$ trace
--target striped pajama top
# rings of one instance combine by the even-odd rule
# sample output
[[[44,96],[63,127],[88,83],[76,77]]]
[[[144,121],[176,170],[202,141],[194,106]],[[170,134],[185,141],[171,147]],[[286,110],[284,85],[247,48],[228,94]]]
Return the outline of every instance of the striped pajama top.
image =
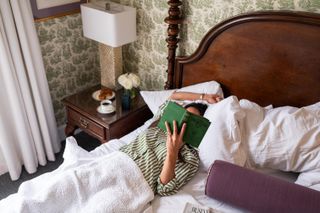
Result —
[[[171,195],[177,193],[178,189],[189,181],[196,173],[198,169],[199,162],[199,158],[197,150],[188,146],[189,145],[184,145],[180,150],[180,156],[176,163],[175,172],[175,176],[170,182],[165,185],[161,183],[160,179],[160,175],[166,156],[166,133],[161,129],[157,127],[153,127],[148,129],[142,133],[131,143],[122,147],[120,150],[126,154],[133,159],[143,173],[144,177],[156,195],[166,196]]]

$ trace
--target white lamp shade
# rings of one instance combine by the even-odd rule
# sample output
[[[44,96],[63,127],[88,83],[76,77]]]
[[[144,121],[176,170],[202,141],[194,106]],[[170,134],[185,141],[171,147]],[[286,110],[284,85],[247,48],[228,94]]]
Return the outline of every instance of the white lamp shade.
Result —
[[[83,27],[83,32],[85,37],[89,38],[112,47],[118,47],[136,40],[136,9],[134,8],[110,2],[110,9],[108,10],[98,5],[90,3],[85,4],[81,4],[81,12]]]

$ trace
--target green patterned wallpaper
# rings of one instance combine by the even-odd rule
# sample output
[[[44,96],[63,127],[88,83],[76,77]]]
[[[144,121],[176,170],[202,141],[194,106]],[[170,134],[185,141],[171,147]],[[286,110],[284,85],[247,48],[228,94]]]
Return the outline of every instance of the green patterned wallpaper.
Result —
[[[197,47],[201,39],[211,27],[223,20],[236,15],[252,11],[267,10],[283,10],[306,11],[315,12],[320,13],[320,0],[190,0],[188,1],[184,1],[186,5],[185,14],[187,24],[182,26],[184,32],[182,37],[183,41],[181,45],[186,52],[186,54],[191,54]]]
[[[95,85],[100,82],[100,69],[98,53],[98,45],[93,41],[86,39],[82,36],[82,29],[81,16],[78,14],[51,19],[47,21],[36,22],[36,27],[40,43],[47,77],[51,96],[58,125],[61,125],[65,123],[65,111],[64,106],[61,101],[64,97],[75,93],[88,87]]]
[[[60,100],[64,97],[75,92],[99,82],[99,67],[97,44],[82,37],[81,19],[79,14],[77,14],[42,22],[36,24],[41,44],[48,79],[57,119],[59,126],[65,122],[65,112]],[[165,41],[167,25],[163,21],[167,14],[168,7],[167,0],[159,0],[155,1],[145,0],[115,0],[113,1],[132,6],[137,9],[137,29],[138,39],[134,43],[123,46],[124,70],[138,73],[142,79],[142,89],[162,89],[166,79],[167,50]],[[320,13],[320,0],[187,0],[182,0],[183,4],[183,12],[185,19],[185,24],[182,25],[182,41],[180,44],[178,54],[185,55],[191,54],[196,48],[201,39],[209,29],[217,23],[229,17],[245,12],[261,10],[291,10],[308,11]]]

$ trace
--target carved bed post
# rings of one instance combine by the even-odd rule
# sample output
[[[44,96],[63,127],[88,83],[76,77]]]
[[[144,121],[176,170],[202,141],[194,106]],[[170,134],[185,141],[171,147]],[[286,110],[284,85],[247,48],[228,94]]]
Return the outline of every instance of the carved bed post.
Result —
[[[165,22],[169,25],[167,30],[168,36],[166,40],[168,49],[168,56],[167,58],[168,62],[167,77],[167,81],[165,85],[165,89],[169,89],[173,88],[173,79],[175,63],[175,59],[176,53],[177,43],[179,42],[179,38],[177,38],[177,37],[179,33],[179,24],[181,24],[183,19],[181,17],[180,7],[183,3],[179,0],[169,0],[168,4],[170,7],[168,12],[169,16],[165,18]]]

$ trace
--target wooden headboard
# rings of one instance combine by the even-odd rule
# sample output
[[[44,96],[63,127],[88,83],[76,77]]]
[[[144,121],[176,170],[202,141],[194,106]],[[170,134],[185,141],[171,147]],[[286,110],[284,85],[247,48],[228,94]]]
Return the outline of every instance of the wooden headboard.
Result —
[[[206,34],[195,53],[187,57],[179,57],[175,59],[174,71],[168,74],[168,88],[176,88],[210,80],[214,80],[221,83],[225,96],[236,95],[239,99],[246,98],[263,106],[271,104],[278,106],[290,105],[299,107],[320,101],[320,14],[297,12],[279,12],[258,12],[238,16],[225,21],[217,25]]]

